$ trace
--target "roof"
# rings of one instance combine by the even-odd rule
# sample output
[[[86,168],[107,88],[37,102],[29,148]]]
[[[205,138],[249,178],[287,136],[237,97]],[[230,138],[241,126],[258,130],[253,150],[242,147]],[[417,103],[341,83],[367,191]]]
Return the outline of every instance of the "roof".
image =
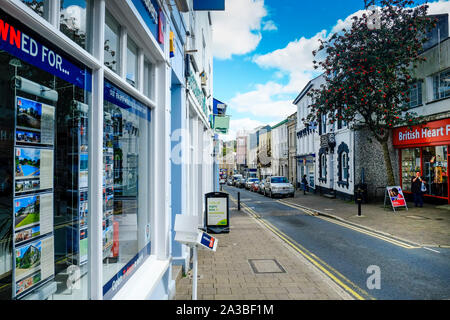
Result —
[[[274,129],[288,122],[288,119],[286,119],[277,124],[273,126],[272,125],[272,129]]]

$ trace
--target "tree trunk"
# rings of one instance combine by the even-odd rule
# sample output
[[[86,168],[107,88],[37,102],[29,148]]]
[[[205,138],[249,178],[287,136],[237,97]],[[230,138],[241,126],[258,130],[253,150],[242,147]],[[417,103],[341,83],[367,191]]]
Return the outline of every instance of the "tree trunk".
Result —
[[[388,141],[382,141],[379,143],[381,143],[383,150],[384,159],[386,170],[388,186],[393,186],[395,185],[395,181],[393,169],[389,150],[388,145]]]

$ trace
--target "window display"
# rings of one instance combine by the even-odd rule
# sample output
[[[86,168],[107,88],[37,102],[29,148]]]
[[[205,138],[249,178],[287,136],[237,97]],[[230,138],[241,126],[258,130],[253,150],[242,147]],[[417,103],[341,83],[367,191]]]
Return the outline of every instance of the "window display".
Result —
[[[11,34],[3,34],[0,41],[0,131],[8,133],[8,138],[0,142],[0,181],[4,182],[0,195],[0,299],[21,299],[39,291],[42,299],[87,299],[87,270],[83,270],[82,262],[87,260],[87,234],[82,227],[87,227],[87,156],[87,113],[89,109],[91,79],[89,71],[69,59],[46,41],[0,10],[0,23],[9,25],[10,32],[21,32],[22,37],[16,41],[24,41],[18,47]],[[73,266],[79,269],[78,287],[73,287],[67,279]]]
[[[149,155],[150,109],[109,82],[105,79],[104,101],[104,140],[103,150],[104,170],[103,183],[104,211],[103,220],[104,298],[110,298],[123,285],[125,281],[150,252],[150,244],[148,232],[150,219],[149,214]]]
[[[415,175],[417,171],[421,172],[420,153],[420,148],[413,148],[411,149],[405,149],[401,150],[402,154],[402,159],[401,163],[402,167],[402,186],[403,190],[407,191],[411,191],[411,180]]]
[[[423,165],[423,175],[429,187],[427,190],[426,194],[442,197],[448,197],[448,187],[447,164],[447,154],[448,150],[447,146],[439,146],[437,147],[427,147],[423,148],[423,153],[422,157]]]

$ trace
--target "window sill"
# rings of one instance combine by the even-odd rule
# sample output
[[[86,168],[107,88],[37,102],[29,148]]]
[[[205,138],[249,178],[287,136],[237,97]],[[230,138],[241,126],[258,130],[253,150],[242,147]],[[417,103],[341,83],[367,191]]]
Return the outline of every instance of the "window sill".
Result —
[[[349,188],[349,182],[341,181],[339,181],[337,182],[338,186],[343,187]]]
[[[442,98],[433,100],[426,103],[428,104],[425,105],[428,105],[442,101],[450,99],[450,95],[449,97]]]
[[[148,300],[153,291],[161,280],[167,270],[168,270],[170,263],[170,259],[162,260],[157,260],[155,256],[150,256],[140,267],[117,293],[111,300]]]

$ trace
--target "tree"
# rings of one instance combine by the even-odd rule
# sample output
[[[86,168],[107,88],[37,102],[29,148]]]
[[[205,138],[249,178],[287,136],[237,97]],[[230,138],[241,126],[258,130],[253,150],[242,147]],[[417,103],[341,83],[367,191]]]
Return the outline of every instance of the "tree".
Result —
[[[311,112],[307,118],[307,122],[318,121],[322,115],[326,113],[331,124],[339,120],[351,123],[354,130],[366,128],[382,147],[389,185],[394,185],[395,181],[388,146],[388,140],[393,127],[405,124],[411,126],[419,123],[422,119],[408,109],[410,86],[414,84],[413,70],[427,59],[420,55],[423,43],[427,40],[425,35],[435,24],[436,20],[427,16],[427,4],[413,7],[415,1],[403,0],[381,0],[379,5],[375,7],[375,0],[365,2],[366,13],[359,17],[353,16],[350,30],[343,29],[326,40],[320,40],[319,50],[312,52],[314,56],[324,55],[322,61],[314,61],[314,67],[323,69],[326,83],[308,94],[312,99]]]

